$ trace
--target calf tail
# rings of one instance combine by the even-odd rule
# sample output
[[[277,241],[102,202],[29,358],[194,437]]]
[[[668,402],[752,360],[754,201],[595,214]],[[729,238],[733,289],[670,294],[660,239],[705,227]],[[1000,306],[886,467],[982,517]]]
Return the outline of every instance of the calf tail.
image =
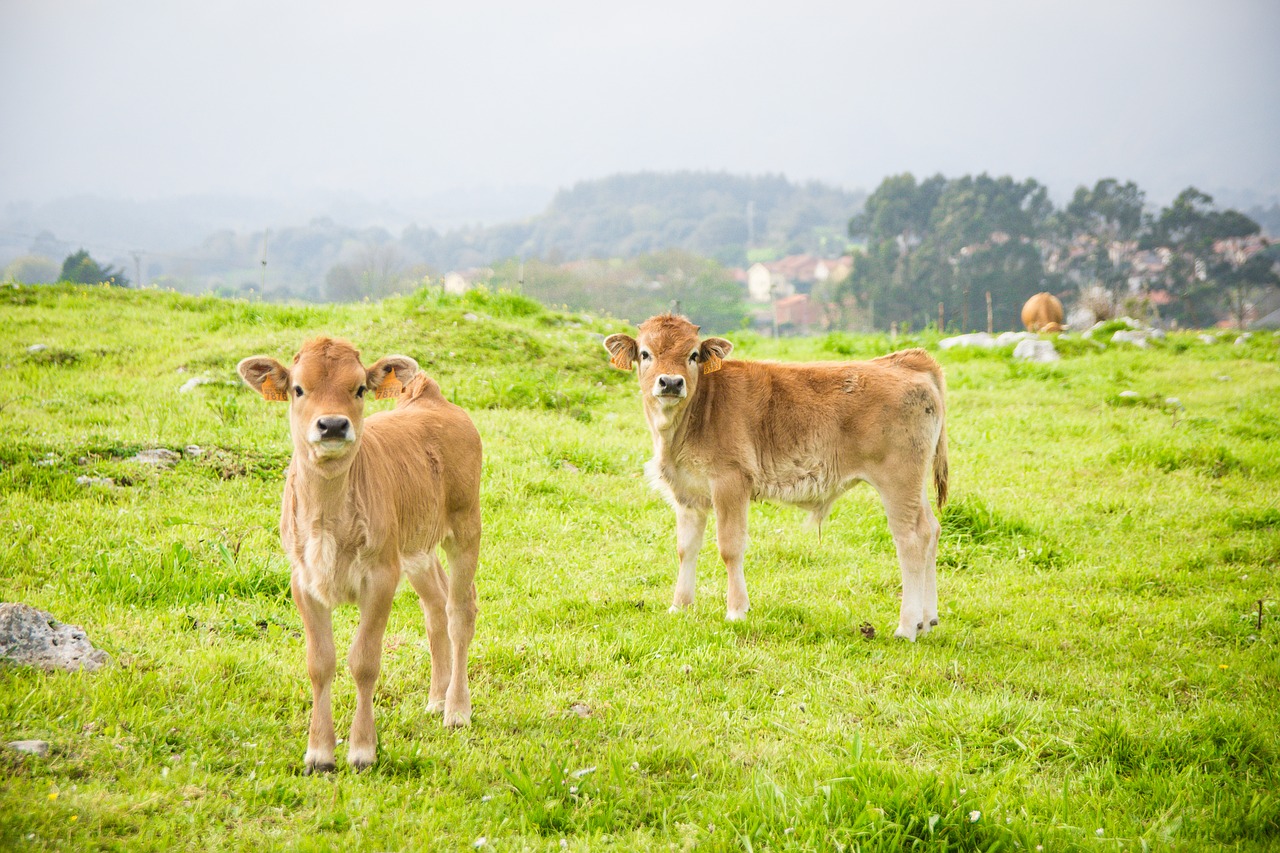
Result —
[[[939,508],[945,505],[948,495],[948,478],[949,474],[947,452],[947,441],[945,419],[941,426],[933,460],[933,479]]]

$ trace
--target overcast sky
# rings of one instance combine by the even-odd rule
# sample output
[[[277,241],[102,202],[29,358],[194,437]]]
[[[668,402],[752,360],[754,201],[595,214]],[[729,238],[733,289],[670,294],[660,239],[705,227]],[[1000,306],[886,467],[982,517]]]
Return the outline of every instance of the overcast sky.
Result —
[[[1270,0],[1099,0],[982,2],[747,0],[468,2],[324,2],[129,0],[0,0],[0,202],[90,193],[144,199],[213,192],[283,198],[315,191],[353,191],[371,198],[406,198],[466,188],[556,187],[621,171],[695,169],[772,173],[872,190],[889,173],[989,173],[1038,178],[1062,201],[1076,185],[1105,177],[1136,180],[1158,204],[1189,184],[1280,199],[1280,3]]]

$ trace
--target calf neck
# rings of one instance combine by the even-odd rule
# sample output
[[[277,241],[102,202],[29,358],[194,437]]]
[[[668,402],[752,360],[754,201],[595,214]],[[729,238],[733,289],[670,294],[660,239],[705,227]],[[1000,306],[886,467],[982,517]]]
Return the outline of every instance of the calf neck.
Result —
[[[355,603],[361,616],[347,660],[357,687],[357,704],[349,739],[348,762],[358,770],[371,765],[377,756],[372,697],[380,668],[382,640],[395,592],[404,573],[419,596],[431,648],[431,673],[427,711],[443,713],[446,727],[468,725],[471,711],[466,664],[476,616],[475,576],[481,532],[479,498],[482,444],[466,412],[445,400],[434,382],[407,356],[387,356],[366,369],[350,343],[323,337],[305,343],[288,368],[266,355],[244,359],[237,368],[244,381],[268,399],[288,403],[294,452],[286,475],[280,525],[282,543],[291,565],[291,591],[304,625],[313,704],[304,768],[308,772],[335,768],[331,688],[336,665],[331,613],[337,605]],[[364,399],[367,393],[397,398],[395,409],[364,417]],[[437,546],[443,547],[450,567],[446,574],[437,556]]]
[[[679,569],[671,610],[676,613],[694,600],[697,557],[704,537],[708,512],[715,511],[717,545],[727,572],[727,619],[744,619],[749,606],[744,571],[749,501],[767,500],[799,505],[820,525],[839,496],[860,481],[873,485],[882,500],[896,547],[903,578],[903,598],[896,635],[911,640],[937,624],[936,560],[940,528],[928,501],[927,486],[931,480],[940,506],[945,501],[948,477],[944,415],[944,382],[940,367],[924,350],[904,350],[869,361],[796,364],[727,360],[733,344],[719,337],[699,339],[697,325],[671,314],[653,317],[640,326],[635,337],[617,333],[604,340],[614,366],[628,370],[637,366],[644,412],[655,452],[645,468],[650,480],[674,508]]]

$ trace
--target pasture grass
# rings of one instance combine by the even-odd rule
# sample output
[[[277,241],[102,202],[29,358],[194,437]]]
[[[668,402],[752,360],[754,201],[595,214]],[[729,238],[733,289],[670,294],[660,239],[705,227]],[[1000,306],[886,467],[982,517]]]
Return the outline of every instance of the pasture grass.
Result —
[[[54,286],[0,288],[0,600],[26,602],[83,627],[114,663],[94,675],[0,667],[0,741],[41,738],[53,744],[46,759],[0,750],[0,846],[8,849],[577,850],[967,850],[1266,849],[1280,843],[1280,667],[1276,572],[1280,547],[1280,340],[1266,332],[1239,346],[1176,335],[1151,350],[1064,341],[1065,360],[1050,366],[1014,363],[1009,350],[936,352],[947,370],[952,501],[941,515],[940,628],[913,645],[894,639],[900,578],[879,501],[866,487],[843,498],[819,535],[794,508],[754,505],[746,574],[754,607],[745,623],[724,622],[725,579],[709,535],[694,608],[676,617],[666,612],[675,575],[673,515],[639,474],[650,449],[632,377],[609,368],[598,336],[626,325],[547,310],[509,293],[448,297],[434,291],[352,306],[275,306],[165,293]],[[289,440],[284,406],[267,404],[237,381],[236,361],[259,352],[285,359],[317,332],[349,337],[370,360],[392,351],[413,355],[472,416],[485,440],[480,615],[471,661],[474,726],[449,732],[426,713],[428,649],[415,597],[402,589],[389,624],[376,708],[381,757],[370,771],[327,775],[301,775],[310,700],[301,632],[275,527]],[[736,356],[794,360],[865,357],[938,339],[930,333],[777,340],[740,334]],[[165,471],[132,460],[139,449],[200,447]],[[355,689],[341,666],[334,692],[340,738],[351,721]],[[340,646],[353,634],[355,610],[334,614]],[[79,485],[77,476],[110,477],[116,485]]]

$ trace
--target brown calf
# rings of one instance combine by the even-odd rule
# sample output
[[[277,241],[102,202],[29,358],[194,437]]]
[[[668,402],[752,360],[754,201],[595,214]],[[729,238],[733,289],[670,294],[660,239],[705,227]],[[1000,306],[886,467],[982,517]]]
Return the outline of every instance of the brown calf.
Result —
[[[1027,330],[1033,332],[1059,332],[1063,330],[1064,312],[1062,304],[1058,298],[1047,292],[1040,292],[1029,298],[1022,309],[1021,318]]]
[[[237,366],[242,379],[269,400],[288,401],[294,451],[285,482],[280,528],[283,545],[292,567],[292,594],[305,626],[308,670],[313,690],[313,705],[304,770],[334,770],[335,737],[330,700],[336,659],[330,611],[339,604],[357,603],[361,617],[347,660],[357,687],[357,705],[349,739],[348,762],[359,770],[377,759],[372,697],[379,672],[383,635],[401,574],[406,574],[420,599],[430,643],[431,665],[428,712],[443,712],[445,726],[464,726],[470,723],[471,709],[466,666],[477,610],[474,582],[481,535],[480,503],[481,442],[466,412],[445,400],[437,386],[410,357],[392,355],[365,369],[351,344],[327,337],[306,342],[288,369],[266,355],[247,358]],[[395,409],[363,417],[365,392],[398,397]],[[435,553],[442,544],[450,564],[447,576]]]
[[[862,362],[795,364],[725,360],[733,345],[722,338],[698,339],[698,327],[683,318],[669,314],[653,317],[640,326],[636,338],[614,333],[603,342],[615,367],[626,369],[637,363],[644,410],[655,452],[646,469],[649,479],[675,509],[679,572],[671,608],[673,613],[693,602],[697,559],[709,510],[715,510],[718,549],[728,572],[727,619],[743,619],[749,606],[743,567],[750,500],[775,500],[804,507],[819,525],[839,496],[861,480],[870,483],[881,496],[899,557],[904,585],[897,636],[911,640],[937,624],[936,561],[940,529],[929,503],[926,480],[931,477],[940,507],[946,498],[948,473],[944,419],[944,382],[940,366],[923,350],[913,349]]]

